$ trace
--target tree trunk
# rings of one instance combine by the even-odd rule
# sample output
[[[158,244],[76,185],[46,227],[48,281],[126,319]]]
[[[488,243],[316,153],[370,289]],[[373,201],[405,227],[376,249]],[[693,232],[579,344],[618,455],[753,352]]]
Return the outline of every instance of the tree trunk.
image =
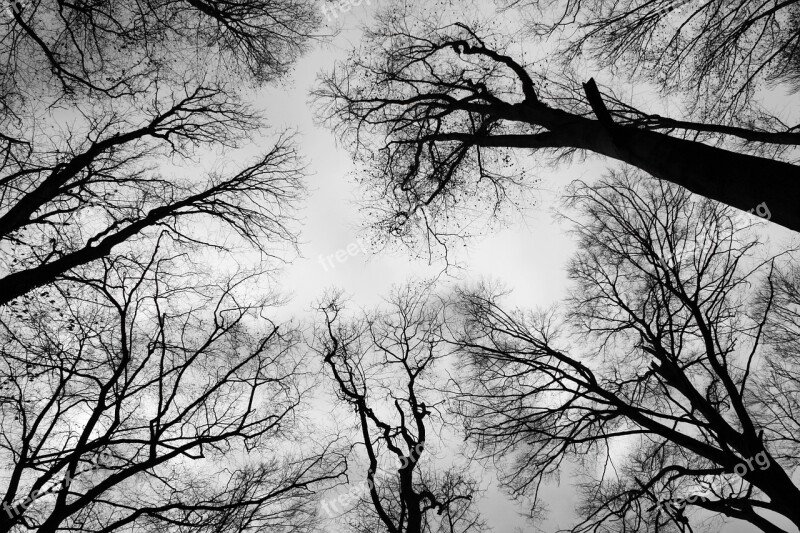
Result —
[[[800,199],[800,167],[780,161],[734,152],[697,142],[680,139],[657,132],[612,124],[606,124],[535,103],[512,105],[513,113],[503,113],[510,118],[546,127],[552,132],[551,137],[560,146],[587,150],[616,159],[641,169],[656,177],[682,186],[695,193],[748,212],[754,212],[758,205],[764,204],[758,214],[792,230],[800,231],[800,209],[797,204]],[[532,149],[541,147],[541,142],[530,136]]]

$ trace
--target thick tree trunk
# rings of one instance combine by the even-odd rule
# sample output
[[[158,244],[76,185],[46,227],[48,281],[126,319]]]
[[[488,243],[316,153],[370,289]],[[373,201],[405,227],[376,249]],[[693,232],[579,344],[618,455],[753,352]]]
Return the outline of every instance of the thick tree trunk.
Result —
[[[753,212],[762,203],[767,208],[767,216],[757,213],[775,223],[800,232],[800,167],[784,162],[735,152],[642,129],[603,123],[534,103],[511,106],[511,112],[501,113],[506,118],[549,128],[548,141],[555,146],[583,149],[613,158],[641,169],[656,177],[682,186],[695,193],[745,211]],[[541,138],[529,136],[531,148],[542,148]],[[524,136],[515,136],[512,146],[525,146]],[[490,141],[485,144],[500,145],[504,143]]]
[[[69,253],[53,261],[24,270],[12,273],[0,278],[0,305],[6,304],[15,298],[19,297],[36,288],[53,282],[61,275],[76,267],[98,260],[110,254],[113,247],[125,241],[169,214],[173,207],[167,206],[152,210],[147,216],[108,236],[95,245],[87,245],[83,248]]]
[[[759,205],[764,205],[759,214],[767,213],[771,221],[800,232],[800,168],[784,162],[733,152],[690,141],[675,138],[659,133],[614,126],[611,135],[615,149],[607,155],[637,167],[656,177],[682,186],[693,192],[748,212],[754,212]]]

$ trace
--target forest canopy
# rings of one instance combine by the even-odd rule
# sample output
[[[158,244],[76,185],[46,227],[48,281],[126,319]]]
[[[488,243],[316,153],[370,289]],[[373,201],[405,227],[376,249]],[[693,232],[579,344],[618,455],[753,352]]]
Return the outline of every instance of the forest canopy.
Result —
[[[0,532],[305,533],[465,533],[556,527],[573,533],[743,531],[793,533],[800,529],[800,388],[800,273],[796,234],[800,229],[800,114],[800,2],[793,0],[377,0],[29,0],[4,3],[0,17]],[[439,269],[431,279],[420,264],[391,254],[393,246]],[[343,230],[358,214],[364,231],[342,246]],[[503,252],[483,246],[509,227]],[[352,190],[362,209],[336,204]],[[554,212],[550,229],[528,222]]]

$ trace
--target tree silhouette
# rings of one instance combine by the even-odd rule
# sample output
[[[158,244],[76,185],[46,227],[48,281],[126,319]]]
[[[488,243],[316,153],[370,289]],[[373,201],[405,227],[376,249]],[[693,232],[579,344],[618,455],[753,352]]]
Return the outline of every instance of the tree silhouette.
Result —
[[[701,195],[748,212],[763,202],[770,208],[772,222],[800,231],[800,216],[793,199],[799,195],[800,169],[789,161],[792,148],[800,142],[800,134],[792,128],[769,129],[661,116],[623,101],[610,91],[601,91],[593,79],[578,80],[568,72],[530,65],[513,54],[513,39],[473,24],[441,22],[442,17],[415,11],[413,7],[397,7],[382,14],[358,51],[323,77],[314,95],[319,99],[319,116],[340,134],[353,141],[351,146],[365,166],[364,190],[378,204],[372,211],[381,230],[403,237],[415,235],[414,228],[422,228],[433,241],[442,241],[461,231],[476,199],[490,198],[490,211],[508,200],[510,190],[533,183],[509,161],[512,151],[530,151],[561,160],[573,154],[595,154],[631,165]]]
[[[335,450],[336,441],[321,446],[296,446],[292,454],[279,451],[286,438],[303,439],[296,422],[308,387],[302,368],[306,363],[298,349],[299,333],[280,329],[260,318],[270,305],[269,299],[244,304],[241,296],[252,275],[224,282],[194,269],[185,254],[177,252],[166,231],[149,257],[131,253],[78,269],[60,283],[30,294],[25,303],[3,307],[0,316],[2,343],[0,414],[3,430],[0,452],[9,466],[0,517],[1,531],[113,531],[121,529],[195,531],[310,531],[316,520],[313,492],[342,474],[345,463]]]
[[[216,244],[189,228],[198,222],[225,227],[264,253],[278,241],[291,241],[289,204],[300,196],[302,169],[288,135],[278,135],[273,145],[236,169],[217,163],[218,171],[190,170],[199,153],[242,148],[265,121],[241,99],[241,89],[266,83],[282,76],[304,49],[320,17],[313,5],[292,0],[262,2],[148,1],[118,2],[55,2],[34,0],[19,4],[1,21],[0,58],[3,65],[0,118],[3,128],[0,179],[0,304],[47,284],[77,266],[100,259],[133,238],[153,238],[165,226],[191,244]]]
[[[781,257],[761,261],[754,259],[759,243],[731,214],[731,210],[706,200],[697,201],[684,190],[669,184],[623,175],[575,188],[570,201],[578,213],[576,231],[580,249],[568,268],[575,289],[564,309],[530,313],[503,309],[500,292],[487,286],[461,293],[465,329],[458,341],[468,368],[460,408],[470,437],[483,457],[513,456],[503,480],[514,493],[536,497],[543,480],[571,460],[583,466],[581,521],[569,531],[692,531],[718,528],[703,521],[711,516],[746,520],[766,532],[788,531],[786,523],[800,524],[797,506],[800,491],[791,478],[799,459],[796,426],[796,354],[787,357],[780,341],[794,327],[790,317],[797,292],[796,277],[780,273],[791,264]]]
[[[303,191],[304,170],[289,133],[277,133],[253,154],[252,142],[264,129],[267,120],[245,100],[247,91],[282,78],[305,49],[321,20],[317,7],[307,1],[30,1],[13,3],[0,17],[0,276],[0,450],[5,462],[0,531],[256,531],[313,531],[317,524],[314,492],[336,481],[346,465],[335,440],[318,444],[298,427],[311,379],[306,375],[295,328],[276,325],[265,317],[275,303],[267,274],[296,241],[293,214]],[[309,442],[286,452],[287,440]],[[247,254],[256,258],[247,266],[240,259]]]
[[[699,0],[661,0],[649,2],[634,1],[580,0],[569,2],[550,0],[503,0],[504,7],[525,16],[530,37],[553,37],[559,41],[558,53],[553,56],[564,68],[587,57],[615,76],[657,84],[663,94],[682,94],[689,113],[705,122],[735,124],[753,129],[754,124],[766,128],[785,129],[789,133],[798,131],[757,105],[757,93],[768,84],[785,83],[792,92],[799,88],[800,62],[800,20],[797,2],[773,0],[763,2]]]
[[[386,531],[390,533],[464,533],[483,530],[484,525],[470,504],[478,491],[477,483],[454,467],[441,472],[425,467],[425,454],[435,441],[432,434],[442,422],[441,407],[444,401],[435,384],[435,369],[448,354],[443,350],[443,302],[430,293],[428,284],[412,283],[392,293],[387,310],[367,313],[359,319],[347,321],[342,317],[344,302],[338,293],[327,297],[320,309],[326,320],[316,335],[317,347],[331,373],[338,399],[353,409],[368,465],[366,494],[361,495],[355,510],[347,512],[353,532]]]

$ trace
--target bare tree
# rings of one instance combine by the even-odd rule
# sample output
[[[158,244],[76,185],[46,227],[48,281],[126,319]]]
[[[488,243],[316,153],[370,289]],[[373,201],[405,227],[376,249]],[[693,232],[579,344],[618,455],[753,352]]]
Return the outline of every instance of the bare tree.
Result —
[[[4,195],[7,208],[0,217],[0,234],[6,273],[0,280],[0,303],[6,303],[34,288],[55,282],[75,267],[109,256],[113,249],[134,238],[151,238],[165,228],[188,245],[216,245],[197,225],[227,227],[263,253],[274,255],[270,247],[293,239],[291,207],[302,193],[302,171],[289,138],[281,138],[270,151],[244,168],[228,176],[212,174],[198,184],[172,180],[158,173],[151,174],[141,165],[149,150],[142,138],[163,136],[178,143],[183,135],[189,138],[223,136],[228,121],[240,121],[234,109],[214,104],[214,95],[200,91],[191,94],[136,131],[96,142],[86,141],[83,151],[75,154],[68,165],[54,163],[49,167],[20,169],[5,181]],[[192,114],[204,106],[211,116],[199,120]],[[30,180],[33,175],[44,177],[43,181]]]
[[[306,46],[320,20],[313,4],[297,0],[210,2],[204,0],[115,2],[33,0],[13,3],[0,19],[0,36],[2,153],[0,174],[0,304],[52,282],[71,269],[105,257],[133,238],[152,238],[165,226],[190,243],[212,244],[205,233],[190,231],[191,225],[200,223],[234,232],[263,253],[278,242],[292,242],[290,204],[302,195],[299,178],[304,174],[287,134],[281,135],[258,156],[234,169],[215,161],[188,177],[182,177],[200,154],[243,147],[264,125],[264,119],[241,99],[243,89],[271,81],[283,75]],[[214,163],[221,170],[207,172]]]
[[[342,474],[346,462],[331,442],[319,448],[301,444],[288,454],[286,441],[309,438],[297,424],[310,381],[304,374],[305,359],[298,350],[299,333],[263,320],[271,299],[244,304],[242,293],[254,279],[247,275],[226,282],[201,273],[165,230],[151,254],[122,254],[75,270],[61,282],[28,294],[13,304],[0,308],[2,355],[0,370],[0,450],[5,466],[0,531],[67,531],[108,532],[117,530],[238,532],[251,531],[311,531],[316,521],[314,491]]]
[[[347,322],[342,318],[343,302],[338,294],[330,297],[321,308],[326,323],[317,335],[318,349],[331,373],[338,398],[356,412],[358,429],[367,459],[367,489],[351,517],[350,525],[354,532],[382,531],[392,533],[457,533],[483,530],[483,524],[471,504],[478,491],[477,483],[466,474],[453,468],[438,473],[433,465],[425,469],[424,455],[435,441],[430,434],[442,424],[441,405],[444,401],[435,386],[435,370],[447,353],[442,351],[443,316],[444,307],[431,293],[427,284],[410,284],[390,296],[390,310],[365,314],[363,318]]]
[[[510,189],[531,184],[512,161],[513,151],[530,150],[560,159],[575,153],[595,154],[623,162],[701,195],[749,212],[762,202],[769,206],[772,221],[798,231],[800,220],[793,198],[797,197],[800,172],[784,152],[800,143],[800,134],[793,130],[765,129],[665,118],[622,101],[607,90],[604,94],[591,78],[578,85],[567,72],[553,74],[551,69],[534,67],[513,55],[513,39],[475,25],[441,22],[443,16],[420,16],[412,7],[397,7],[385,11],[354,56],[323,77],[315,94],[320,100],[320,117],[348,139],[366,168],[364,181],[366,192],[379,201],[374,213],[380,228],[404,237],[420,226],[436,241],[464,230],[461,223],[477,199],[490,198],[489,210],[507,201]],[[742,148],[735,143],[741,140],[762,148]],[[777,154],[763,157],[764,151]]]
[[[333,443],[303,446],[284,454],[287,441],[308,438],[298,427],[309,382],[292,326],[280,328],[264,316],[274,302],[269,296],[254,301],[252,294],[269,294],[266,264],[241,265],[233,253],[245,250],[266,263],[295,243],[292,212],[303,193],[303,168],[289,134],[278,133],[250,160],[232,165],[233,151],[249,145],[267,121],[245,101],[244,92],[281,78],[305,49],[321,19],[317,7],[305,0],[231,1],[87,1],[35,0],[10,3],[0,17],[0,147],[0,364],[2,436],[0,447],[5,463],[0,531],[79,531],[310,531],[317,524],[313,492],[338,478],[346,464]],[[241,271],[234,276],[222,274],[235,261]],[[229,152],[224,160],[209,160],[222,151]]]
[[[795,92],[800,86],[800,7],[796,1],[706,0],[611,1],[603,0],[581,0],[566,2],[550,0],[504,0],[504,6],[526,17],[532,36],[551,37],[560,41],[559,53],[554,56],[566,67],[578,60],[590,58],[601,68],[608,68],[614,76],[658,84],[664,95],[684,95],[688,113],[709,122],[782,129],[788,133],[797,132],[797,124],[784,124],[782,120],[755,105],[757,92],[769,84],[784,83]]]
[[[134,0],[130,2],[117,2],[46,0],[9,1],[0,19],[0,59],[3,65],[2,85],[3,125],[25,132],[31,132],[30,113],[45,106],[67,108],[91,98],[94,102],[109,101],[122,106],[132,103],[137,95],[152,94],[155,84],[182,83],[191,79],[217,84],[230,77],[241,78],[248,83],[261,84],[274,80],[287,72],[296,59],[305,49],[321,20],[321,14],[313,3],[303,0],[234,0],[222,2],[215,0]]]
[[[668,183],[620,175],[592,186],[578,185],[570,199],[578,214],[576,230],[580,249],[568,268],[575,290],[564,311],[523,312],[502,309],[500,292],[487,286],[461,294],[465,326],[459,341],[467,368],[460,408],[470,437],[482,457],[513,456],[503,480],[512,492],[536,499],[542,482],[569,461],[583,466],[581,520],[570,531],[717,531],[705,520],[711,517],[742,519],[767,532],[789,531],[800,524],[800,491],[791,478],[799,463],[796,416],[785,416],[798,403],[796,353],[787,358],[778,350],[780,334],[795,325],[784,315],[795,284],[783,285],[775,274],[782,259],[754,260],[759,242],[726,209],[710,201],[697,201],[687,192]]]

